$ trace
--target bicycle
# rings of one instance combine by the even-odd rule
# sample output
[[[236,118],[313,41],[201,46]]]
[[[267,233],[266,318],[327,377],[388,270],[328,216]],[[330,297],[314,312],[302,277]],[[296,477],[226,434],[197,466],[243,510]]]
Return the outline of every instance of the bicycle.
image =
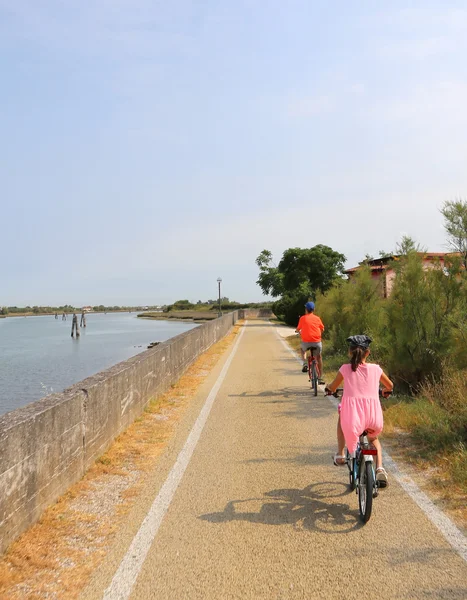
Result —
[[[375,468],[375,462],[373,457],[377,455],[377,451],[374,445],[369,442],[368,437],[368,433],[366,430],[360,434],[355,453],[351,454],[346,447],[346,462],[349,472],[349,486],[351,491],[356,490],[358,497],[360,519],[365,523],[369,521],[372,511],[373,499],[377,497],[379,485],[376,479]],[[338,388],[332,395],[338,399],[344,388]],[[380,397],[384,394],[379,390]],[[326,395],[331,395],[331,392],[326,392]],[[386,395],[390,395],[389,391]]]
[[[307,351],[308,371],[309,380],[315,397],[318,395],[319,373],[318,369],[316,356],[314,355],[313,348],[309,348]]]

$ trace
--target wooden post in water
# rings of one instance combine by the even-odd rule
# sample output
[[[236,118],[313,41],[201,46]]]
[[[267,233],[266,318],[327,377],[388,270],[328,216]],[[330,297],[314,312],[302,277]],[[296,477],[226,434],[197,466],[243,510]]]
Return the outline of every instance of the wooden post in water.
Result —
[[[86,321],[85,312],[83,311],[81,315],[80,326],[85,328],[86,326]]]
[[[73,339],[75,330],[76,330],[76,337],[77,339],[80,335],[80,334],[77,315],[74,312],[72,322],[72,327],[71,336]]]

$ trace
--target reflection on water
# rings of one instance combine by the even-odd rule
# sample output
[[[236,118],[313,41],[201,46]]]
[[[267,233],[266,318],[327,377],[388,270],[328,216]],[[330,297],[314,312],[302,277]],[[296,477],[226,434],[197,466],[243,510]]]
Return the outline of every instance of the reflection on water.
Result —
[[[150,342],[164,341],[196,326],[188,323],[138,319],[135,313],[99,313],[86,315],[87,328],[80,328],[81,336],[77,339],[71,339],[71,316],[67,321],[57,320],[52,316],[0,318],[0,414],[25,405],[50,393],[59,391],[89,376],[145,350]]]

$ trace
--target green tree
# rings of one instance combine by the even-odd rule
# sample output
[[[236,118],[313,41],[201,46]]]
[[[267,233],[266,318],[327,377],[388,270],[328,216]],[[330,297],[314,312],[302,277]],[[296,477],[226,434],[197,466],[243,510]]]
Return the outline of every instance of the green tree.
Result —
[[[186,299],[181,299],[183,300],[177,300],[173,305],[173,309],[178,310],[188,310],[193,308],[195,306],[190,301]]]
[[[271,251],[263,250],[257,258],[256,263],[260,269],[260,274],[257,282],[264,294],[276,297],[286,294],[293,294],[302,286],[306,286],[306,295],[313,296],[320,292],[326,292],[343,273],[345,256],[324,245],[318,245],[310,249],[292,248],[285,251],[278,266],[274,265]]]
[[[411,237],[407,235],[403,235],[400,242],[396,243],[396,250],[395,254],[398,256],[405,256],[412,252],[426,252],[426,249],[424,248]]]
[[[257,282],[265,295],[270,295],[274,297],[282,296],[274,305],[273,309],[276,315],[285,320],[289,325],[295,325],[299,317],[304,311],[304,304],[310,299],[315,298],[318,293],[323,293],[330,289],[335,281],[339,279],[344,269],[345,256],[324,245],[318,245],[310,249],[290,248],[284,252],[281,260],[277,266],[273,262],[272,252],[264,249],[257,258],[256,263],[261,270]]]
[[[448,243],[452,250],[461,254],[464,268],[467,268],[467,201],[459,199],[454,201],[446,201],[440,211],[445,219],[444,226],[448,236]]]
[[[323,293],[330,289],[335,281],[343,274],[345,260],[345,256],[324,245],[318,245],[308,249],[292,248],[285,251],[278,267],[279,272],[283,275],[283,284],[285,291],[292,292],[303,284],[307,285],[310,295],[314,296],[319,292]]]
[[[277,267],[274,263],[272,253],[268,250],[263,250],[259,255],[255,261],[260,270],[260,273],[257,282],[265,295],[270,295],[275,298],[281,296],[284,292],[282,277]]]
[[[457,354],[456,345],[461,343],[466,330],[465,303],[465,287],[461,271],[461,261],[455,257],[443,267],[439,262],[429,269],[424,269],[422,256],[412,250],[395,265],[397,275],[392,293],[386,305],[387,317],[386,344],[390,371],[401,382],[405,382],[410,390],[415,390],[428,378],[440,378],[444,360],[454,360],[466,355],[464,350]]]

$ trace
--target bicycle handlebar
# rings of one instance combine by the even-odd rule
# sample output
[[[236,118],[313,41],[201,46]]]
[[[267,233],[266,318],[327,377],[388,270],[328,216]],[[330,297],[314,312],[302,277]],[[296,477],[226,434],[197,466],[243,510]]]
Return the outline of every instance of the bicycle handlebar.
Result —
[[[340,398],[342,396],[343,388],[338,388],[333,392],[330,391],[326,385],[325,390],[325,395],[328,396],[332,395],[336,398]],[[381,397],[388,398],[394,392],[391,390],[385,390],[383,391],[380,387],[379,392],[379,396]]]
[[[328,396],[332,395],[333,396],[336,398],[337,398],[341,397],[343,390],[343,388],[338,388],[333,392],[331,392],[326,386],[325,388],[325,395]]]

